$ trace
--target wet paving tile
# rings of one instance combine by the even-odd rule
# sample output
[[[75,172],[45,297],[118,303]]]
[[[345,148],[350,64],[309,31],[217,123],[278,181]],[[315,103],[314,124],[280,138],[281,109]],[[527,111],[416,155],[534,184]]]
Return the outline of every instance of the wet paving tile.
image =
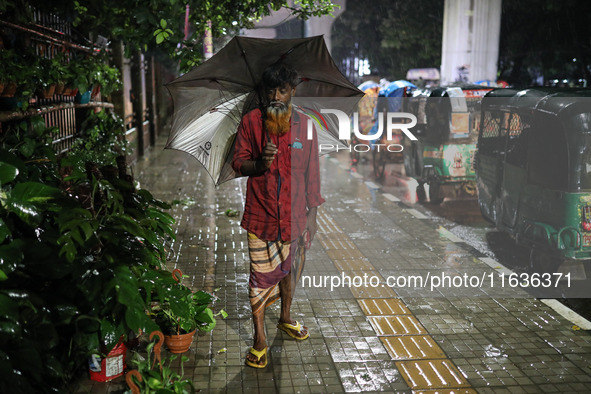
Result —
[[[449,334],[471,332],[476,332],[473,322],[466,318],[459,316],[446,313],[434,315],[429,314],[419,315],[416,317],[428,332],[445,334]]]
[[[314,316],[319,318],[323,317],[340,316],[365,316],[357,301],[353,300],[336,299],[334,300],[314,300],[310,302],[310,304],[314,312]]]
[[[409,392],[409,387],[392,361],[384,361],[382,362],[366,362],[362,363],[348,362],[337,362],[336,365],[341,381],[346,392]]]
[[[344,337],[326,338],[327,347],[334,362],[358,362],[384,360],[391,360],[387,351],[378,338],[374,337]]]
[[[341,316],[337,317],[333,316],[332,317],[318,318],[319,325],[323,336],[327,338],[330,337],[358,337],[375,336],[375,333],[369,321],[363,316]]]

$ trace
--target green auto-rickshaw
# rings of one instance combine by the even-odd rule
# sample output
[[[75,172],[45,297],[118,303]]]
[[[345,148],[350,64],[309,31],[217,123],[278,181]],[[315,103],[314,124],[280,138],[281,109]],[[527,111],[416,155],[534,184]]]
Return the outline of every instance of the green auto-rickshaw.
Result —
[[[417,180],[417,197],[419,202],[426,201],[427,193],[424,186],[428,186],[429,200],[433,203],[441,203],[445,196],[458,195],[458,191],[474,196],[476,191],[475,182],[476,178],[473,165],[473,156],[475,152],[480,119],[479,104],[482,97],[494,88],[478,85],[458,85],[419,91],[412,97],[406,100],[406,110],[416,115],[418,122],[413,130],[418,136],[418,141],[405,141],[403,153],[404,166],[406,175]]]
[[[591,259],[591,90],[546,88],[533,88],[524,90],[500,89],[488,93],[482,100],[482,118],[480,127],[476,165],[478,199],[482,214],[500,230],[509,234],[519,243],[531,247],[533,268],[542,261],[555,267],[566,259]]]

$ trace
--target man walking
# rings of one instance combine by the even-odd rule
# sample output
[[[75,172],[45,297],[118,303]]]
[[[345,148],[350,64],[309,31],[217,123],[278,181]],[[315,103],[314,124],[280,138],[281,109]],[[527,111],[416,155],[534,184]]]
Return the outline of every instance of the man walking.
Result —
[[[292,107],[291,98],[295,93],[297,82],[297,72],[289,65],[279,62],[266,68],[262,75],[263,95],[267,100],[262,109],[257,108],[244,115],[238,130],[232,166],[239,174],[248,176],[246,200],[241,226],[247,230],[250,264],[249,296],[252,310],[254,327],[254,343],[246,357],[246,365],[257,368],[264,368],[268,361],[264,319],[265,308],[281,297],[281,309],[278,327],[297,341],[309,338],[308,328],[291,318],[290,312],[293,293],[304,265],[305,251],[317,231],[316,210],[324,201],[320,194],[318,147],[316,134],[309,140],[307,133],[307,117]]]

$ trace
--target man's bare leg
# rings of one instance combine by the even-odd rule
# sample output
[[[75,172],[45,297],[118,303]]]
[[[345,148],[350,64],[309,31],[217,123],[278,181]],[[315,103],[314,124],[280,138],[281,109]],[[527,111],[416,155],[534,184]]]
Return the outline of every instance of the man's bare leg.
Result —
[[[279,286],[281,301],[281,309],[279,323],[287,323],[292,325],[296,325],[296,321],[291,319],[291,312],[292,296],[291,285],[292,287],[291,278],[291,272],[279,282]],[[301,331],[290,330],[298,337],[305,337],[308,331],[306,327],[302,326]]]
[[[254,335],[253,348],[258,351],[263,350],[266,346],[266,337],[264,327],[264,315],[265,309],[263,306],[262,312],[257,315],[253,313]],[[267,355],[262,356],[260,360],[257,361],[257,357],[253,354],[248,352],[246,358],[250,361],[256,364],[262,365],[265,363]]]

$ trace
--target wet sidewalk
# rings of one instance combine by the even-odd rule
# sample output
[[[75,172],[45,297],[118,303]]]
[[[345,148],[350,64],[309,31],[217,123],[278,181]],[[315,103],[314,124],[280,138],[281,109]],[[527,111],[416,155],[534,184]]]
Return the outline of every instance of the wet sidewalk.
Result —
[[[276,327],[279,316],[279,302],[266,311],[266,324],[270,363],[266,369],[258,370],[244,366],[244,356],[251,345],[253,333],[247,287],[249,267],[245,231],[239,227],[239,217],[227,217],[226,209],[242,210],[246,184],[244,180],[234,180],[215,189],[209,176],[193,158],[186,154],[162,149],[165,141],[159,140],[157,146],[134,167],[135,177],[158,198],[167,201],[182,200],[171,212],[177,220],[176,239],[171,249],[170,268],[179,268],[191,278],[183,282],[197,290],[215,291],[219,298],[215,306],[228,311],[228,318],[220,321],[214,331],[197,339],[188,353],[190,360],[185,365],[185,376],[192,376],[195,386],[205,393],[317,393],[372,392],[506,393],[591,392],[591,336],[552,308],[555,301],[534,299],[518,288],[503,287],[487,278],[500,278],[504,268],[447,230],[444,222],[382,190],[379,186],[348,170],[347,157],[321,157],[322,193],[327,201],[318,212],[319,232],[307,256],[305,272],[292,307],[292,316],[309,327],[310,339],[302,342],[294,341]],[[121,391],[125,386],[121,378],[111,383],[86,383],[80,392],[100,393]],[[441,282],[434,286],[434,275]],[[463,283],[452,278],[464,278]]]

